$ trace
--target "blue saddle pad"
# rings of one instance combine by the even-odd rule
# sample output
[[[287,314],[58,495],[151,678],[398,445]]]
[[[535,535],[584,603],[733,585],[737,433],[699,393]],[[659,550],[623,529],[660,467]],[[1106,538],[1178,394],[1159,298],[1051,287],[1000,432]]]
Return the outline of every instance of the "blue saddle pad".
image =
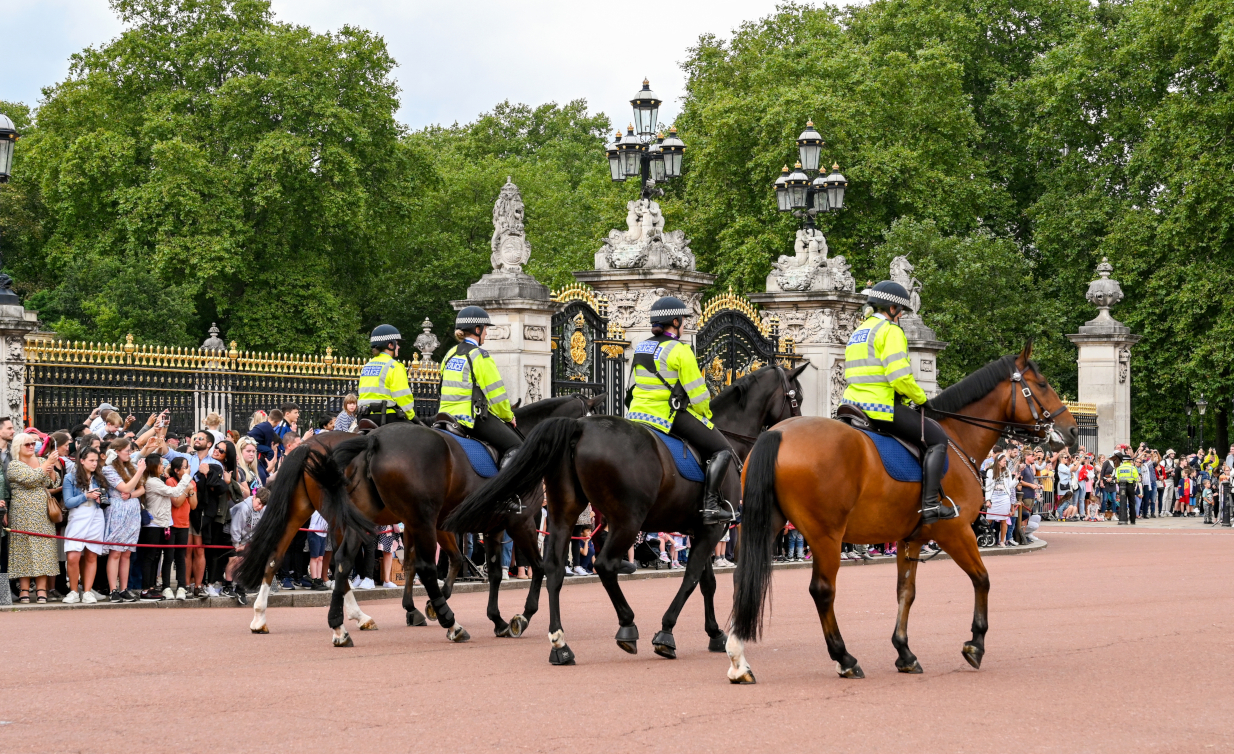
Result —
[[[482,443],[476,440],[459,436],[439,429],[441,433],[449,436],[459,443],[464,450],[473,469],[481,478],[489,478],[495,476],[498,472],[498,468],[488,450]]]
[[[886,471],[895,481],[920,483],[922,479],[922,473],[919,461],[896,439],[867,430],[860,430],[872,439],[878,451]],[[948,459],[945,469],[950,464]]]
[[[704,482],[704,473],[693,453],[686,449],[684,442],[680,439],[652,429],[651,433],[666,445],[673,457],[680,474],[689,481]]]

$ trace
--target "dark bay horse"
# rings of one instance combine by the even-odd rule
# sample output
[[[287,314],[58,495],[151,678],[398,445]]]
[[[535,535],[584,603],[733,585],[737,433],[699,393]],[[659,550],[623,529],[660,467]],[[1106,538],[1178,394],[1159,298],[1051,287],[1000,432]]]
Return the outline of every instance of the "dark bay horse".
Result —
[[[616,641],[623,650],[636,654],[638,634],[633,613],[618,583],[616,568],[640,531],[693,532],[693,548],[680,589],[662,620],[662,630],[651,640],[656,653],[671,659],[677,655],[672,632],[681,610],[696,585],[701,583],[705,606],[705,627],[712,651],[724,651],[725,635],[715,619],[713,599],[716,583],[710,556],[726,529],[724,523],[705,527],[700,520],[702,484],[681,477],[668,450],[646,426],[617,417],[601,416],[580,419],[550,419],[531,433],[515,461],[471,495],[446,520],[443,527],[451,531],[489,530],[499,523],[504,500],[539,488],[543,479],[550,518],[544,568],[548,574],[551,664],[574,664],[574,655],[566,643],[561,623],[559,594],[564,580],[564,561],[573,525],[588,503],[603,515],[610,533],[595,560],[596,570],[616,610],[619,624]],[[794,414],[800,389],[796,379],[806,364],[790,371],[777,364],[763,368],[740,379],[711,402],[714,423],[729,436],[740,456],[744,456],[761,430]],[[735,463],[723,496],[737,506],[740,491]]]
[[[428,476],[440,479],[443,470],[450,479],[465,479],[464,490],[479,486],[482,478],[474,473],[459,443],[437,431],[415,423],[399,423],[372,430],[363,435],[334,432],[315,435],[287,456],[271,488],[271,498],[247,548],[237,579],[247,586],[262,585],[254,604],[254,619],[250,627],[254,633],[269,633],[266,618],[269,588],[277,566],[299,528],[303,527],[316,508],[331,524],[336,536],[338,572],[350,572],[363,534],[377,525],[404,523],[404,549],[419,565],[427,559],[429,568],[416,567],[432,604],[448,599],[464,559],[454,535],[436,528],[437,513],[425,510],[423,495],[414,502],[403,497],[401,488],[382,489],[369,468],[369,461],[382,442],[413,428],[448,449],[447,462]],[[343,626],[344,614],[363,630],[374,630],[377,624],[359,608],[347,578],[336,578],[329,615],[334,646],[353,646],[353,641]],[[592,411],[604,397],[561,396],[515,409],[516,419],[522,427],[532,427],[552,416],[584,416]],[[426,617],[413,605],[413,579],[409,575],[402,598],[408,625],[427,625]],[[497,613],[497,595],[500,585],[500,547],[497,551],[497,568],[489,566],[490,613]],[[438,543],[448,555],[450,563],[444,586],[438,585],[435,555]],[[466,641],[467,633],[460,627],[455,631],[451,613],[451,623],[442,623],[453,641]],[[538,569],[537,548],[524,549]],[[525,619],[506,630],[521,633]],[[533,580],[533,590],[538,594],[540,580]],[[406,459],[405,469],[412,469],[412,459]],[[459,501],[467,492],[456,492]]]
[[[830,654],[843,678],[865,677],[856,659],[848,653],[835,620],[834,597],[842,542],[866,545],[897,540],[898,610],[892,641],[898,652],[896,667],[906,673],[922,673],[921,665],[907,646],[907,620],[915,594],[916,567],[922,543],[934,539],[970,577],[976,594],[971,640],[963,646],[963,656],[973,668],[980,668],[987,629],[989,580],[971,526],[983,505],[984,482],[978,466],[1003,433],[1011,431],[1023,438],[1048,441],[1054,450],[1078,441],[1077,424],[1031,359],[1031,341],[1020,354],[1006,356],[985,366],[931,399],[927,405],[952,439],[942,491],[961,508],[959,517],[919,529],[920,484],[893,481],[885,472],[874,443],[862,433],[837,420],[818,417],[793,418],[762,434],[749,456],[743,477],[744,497],[742,552],[734,578],[734,607],[727,651],[730,659],[729,678],[732,683],[755,683],[742,643],[756,639],[761,631],[762,613],[771,576],[772,542],[787,518],[801,532],[813,551],[813,576],[809,590],[815,602]]]

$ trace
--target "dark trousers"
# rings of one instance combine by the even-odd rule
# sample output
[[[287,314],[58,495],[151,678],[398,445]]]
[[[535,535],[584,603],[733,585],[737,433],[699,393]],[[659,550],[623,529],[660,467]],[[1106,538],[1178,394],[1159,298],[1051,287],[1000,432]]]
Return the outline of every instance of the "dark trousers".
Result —
[[[893,419],[889,421],[870,419],[879,431],[885,432],[920,448],[924,451],[926,448],[938,445],[946,445],[948,437],[941,427],[927,420],[924,424],[924,444],[922,440],[923,432],[922,413],[898,402],[894,406]]]
[[[281,567],[277,574],[277,578],[295,578],[299,575],[307,575],[307,568],[308,560],[305,551],[307,532],[303,531],[298,531],[287,550]]]
[[[494,447],[503,458],[509,450],[523,445],[523,439],[513,427],[495,416],[489,414],[484,416],[476,418],[473,427],[466,430],[468,436],[486,443]]]
[[[704,460],[712,457],[717,453],[723,450],[732,451],[732,447],[722,433],[716,428],[709,428],[687,411],[681,410],[676,412],[671,429],[671,433],[683,439],[705,456]]]
[[[1135,483],[1120,482],[1118,486],[1121,497],[1121,503],[1119,513],[1120,520],[1125,520],[1130,524],[1134,524],[1136,520],[1136,514],[1135,495],[1139,485]]]
[[[139,534],[138,544],[157,545],[161,547],[146,547],[138,549],[142,560],[142,572],[141,588],[146,591],[155,587],[159,573],[159,564],[160,558],[167,558],[169,551],[164,546],[170,543],[169,530],[162,527],[145,526],[140,529]],[[165,579],[165,586],[169,586],[170,582]]]
[[[186,568],[186,555],[187,549],[183,547],[173,547],[164,553],[162,568],[162,577],[165,588],[172,584],[171,571],[173,563],[175,567],[175,576],[178,588],[185,588],[187,575]],[[170,545],[188,545],[189,529],[172,527],[170,531]]]
[[[228,560],[234,552],[227,549],[207,548],[205,552],[206,568],[206,583],[224,582],[224,570]],[[230,548],[233,544],[227,525],[211,520],[203,520],[202,538],[205,545],[223,545]]]

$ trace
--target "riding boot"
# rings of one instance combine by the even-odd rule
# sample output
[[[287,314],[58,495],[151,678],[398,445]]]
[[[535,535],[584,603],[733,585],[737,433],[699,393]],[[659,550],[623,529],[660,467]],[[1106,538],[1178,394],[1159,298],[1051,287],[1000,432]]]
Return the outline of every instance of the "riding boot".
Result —
[[[732,507],[721,497],[720,490],[726,475],[729,463],[732,457],[732,452],[728,450],[721,450],[708,460],[705,477],[703,507],[701,511],[703,524],[707,525],[731,522],[735,517]]]
[[[945,469],[947,450],[946,444],[928,447],[924,455],[922,463],[922,493],[921,504],[922,526],[957,517],[958,509],[953,506],[943,507],[940,502],[940,494],[941,482]]]
[[[506,512],[510,514],[518,514],[522,512],[523,507],[521,499],[517,496],[513,496],[506,501]],[[520,447],[515,447],[508,450],[501,458],[499,464],[499,469],[504,470],[512,461],[519,451]]]

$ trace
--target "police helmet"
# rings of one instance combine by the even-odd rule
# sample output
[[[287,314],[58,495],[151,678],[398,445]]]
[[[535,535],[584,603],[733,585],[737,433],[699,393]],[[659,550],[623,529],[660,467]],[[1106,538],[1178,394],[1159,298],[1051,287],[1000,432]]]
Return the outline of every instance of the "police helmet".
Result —
[[[372,348],[383,349],[392,343],[396,343],[402,340],[401,334],[394,326],[387,324],[382,324],[373,329],[370,336],[370,344]]]
[[[683,319],[693,312],[686,303],[677,297],[665,296],[655,301],[650,310],[650,323],[654,325],[671,325],[674,319]]]
[[[481,307],[472,305],[464,307],[456,316],[455,329],[458,330],[470,331],[478,325],[488,326],[492,323],[488,313]]]
[[[906,308],[910,306],[909,293],[902,285],[890,280],[885,280],[875,285],[868,294],[867,303],[876,308],[885,309],[892,305],[898,305]]]

